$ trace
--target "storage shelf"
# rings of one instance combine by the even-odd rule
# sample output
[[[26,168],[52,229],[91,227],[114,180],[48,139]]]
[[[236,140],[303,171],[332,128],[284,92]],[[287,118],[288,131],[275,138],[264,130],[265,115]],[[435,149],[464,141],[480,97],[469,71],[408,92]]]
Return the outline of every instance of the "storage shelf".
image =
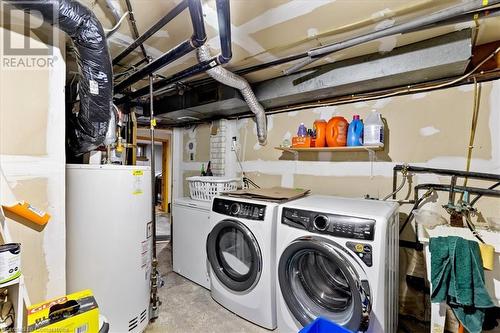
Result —
[[[346,146],[344,147],[330,147],[312,148],[314,147],[308,148],[299,148],[275,147],[275,149],[288,152],[345,152],[352,152],[375,151],[379,151],[384,149],[384,146]]]

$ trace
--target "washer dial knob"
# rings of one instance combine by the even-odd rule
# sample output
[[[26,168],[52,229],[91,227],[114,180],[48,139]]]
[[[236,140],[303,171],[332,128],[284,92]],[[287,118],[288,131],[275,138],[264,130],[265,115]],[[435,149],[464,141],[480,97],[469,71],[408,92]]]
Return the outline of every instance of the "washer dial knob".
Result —
[[[327,217],[323,215],[319,215],[315,217],[313,221],[314,228],[319,231],[323,231],[327,230],[329,223],[328,217]]]
[[[238,203],[233,203],[231,204],[229,209],[231,214],[233,215],[237,215],[240,211],[241,209],[241,205]]]

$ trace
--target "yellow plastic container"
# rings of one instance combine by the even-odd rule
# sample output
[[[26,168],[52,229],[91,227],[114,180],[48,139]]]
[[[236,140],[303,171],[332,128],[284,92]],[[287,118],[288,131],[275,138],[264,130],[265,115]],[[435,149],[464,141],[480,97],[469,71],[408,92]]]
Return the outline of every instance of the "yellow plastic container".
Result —
[[[484,269],[492,271],[494,268],[494,262],[495,250],[494,246],[487,244],[479,243],[479,246],[482,259],[483,263],[483,267]]]
[[[22,201],[10,206],[2,206],[4,210],[12,213],[22,217],[32,222],[42,226],[46,225],[50,219],[51,215],[34,207],[26,202]]]

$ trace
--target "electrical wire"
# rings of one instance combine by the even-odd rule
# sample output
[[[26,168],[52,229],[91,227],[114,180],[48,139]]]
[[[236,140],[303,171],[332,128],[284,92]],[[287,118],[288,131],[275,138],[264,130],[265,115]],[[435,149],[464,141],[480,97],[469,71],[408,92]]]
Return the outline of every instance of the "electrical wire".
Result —
[[[130,12],[129,13],[128,11],[124,13],[115,25],[110,29],[104,29],[104,30],[107,34],[108,35],[115,31],[119,28],[123,21],[129,14]]]
[[[233,151],[235,154],[236,158],[241,170],[243,183],[248,187],[248,183],[256,188],[260,188],[260,186],[258,185],[249,178],[246,175],[243,168],[241,161],[237,152],[235,148]]]

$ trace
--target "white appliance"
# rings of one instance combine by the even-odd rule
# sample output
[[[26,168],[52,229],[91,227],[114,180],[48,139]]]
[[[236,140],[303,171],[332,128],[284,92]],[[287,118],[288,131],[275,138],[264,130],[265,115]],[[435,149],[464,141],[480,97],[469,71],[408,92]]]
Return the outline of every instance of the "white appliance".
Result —
[[[283,333],[296,332],[319,316],[326,318],[337,323],[354,332],[363,331],[375,333],[397,333],[398,295],[398,206],[394,203],[373,200],[355,199],[313,195],[284,204],[279,208],[277,232],[277,307],[278,329]]]
[[[275,256],[275,239],[277,204],[268,202],[219,196],[214,198],[210,219],[213,226],[207,240],[207,253],[210,266],[209,270],[211,285],[211,294],[214,300],[232,312],[256,324],[269,329],[276,329]]]
[[[207,267],[206,240],[211,228],[209,221],[210,217],[210,210],[211,202],[200,201],[186,197],[174,199],[172,210],[172,223],[173,233],[172,237],[173,257],[173,271],[208,289],[210,288],[210,282]]]
[[[149,321],[149,312],[152,232],[151,225],[151,179],[150,167],[102,165],[67,165],[66,174],[67,222],[66,226],[67,266],[67,288],[69,293],[91,288],[98,303],[100,312],[106,316],[110,325],[110,332],[143,332]]]

